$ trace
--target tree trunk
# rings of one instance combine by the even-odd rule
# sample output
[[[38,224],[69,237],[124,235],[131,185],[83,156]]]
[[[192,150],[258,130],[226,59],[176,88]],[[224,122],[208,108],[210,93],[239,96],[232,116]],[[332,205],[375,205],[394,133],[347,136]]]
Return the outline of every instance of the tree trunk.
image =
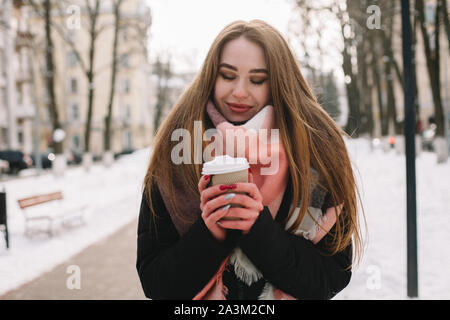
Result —
[[[440,69],[439,54],[440,44],[439,38],[440,34],[439,30],[440,4],[439,0],[436,9],[434,42],[435,40],[433,51],[430,44],[430,38],[427,32],[425,23],[424,6],[423,0],[416,0],[416,7],[419,17],[419,23],[423,39],[428,73],[429,76],[433,99],[436,125],[436,135],[444,138],[444,120],[443,107],[441,98],[440,81]]]
[[[447,37],[448,42],[448,46],[450,49],[450,26],[448,10],[447,5],[447,0],[438,0],[439,3],[440,1],[440,5],[441,13],[443,17],[444,27]],[[450,50],[448,50],[449,55],[450,54]]]
[[[384,105],[383,100],[383,96],[381,79],[381,75],[379,63],[379,59],[380,39],[380,32],[377,30],[372,30],[370,36],[370,42],[372,43],[371,58],[371,63],[370,65],[373,82],[375,85],[375,89],[379,114],[379,120],[381,131],[381,136],[388,136],[388,123]]]
[[[55,77],[55,69],[53,53],[53,44],[51,34],[51,4],[50,0],[45,0],[44,4],[45,16],[45,27],[46,49],[46,75],[45,73],[47,91],[48,95],[48,107],[50,112],[53,130],[53,132],[57,129],[61,129],[61,125],[59,119],[59,114],[56,101],[54,81]],[[53,141],[54,151],[55,154],[63,154],[63,142],[61,141],[59,142]]]
[[[108,104],[107,115],[105,121],[105,126],[104,149],[106,151],[111,151],[111,126],[113,105],[115,93],[115,89],[117,69],[117,55],[118,39],[120,24],[120,6],[123,0],[118,0],[120,1],[114,2],[114,14],[115,18],[114,35],[112,55],[112,64],[111,77],[110,92]]]
[[[90,139],[92,120],[93,107],[94,95],[95,88],[94,87],[94,69],[95,47],[96,37],[97,33],[96,28],[97,19],[99,11],[99,0],[96,0],[95,5],[94,11],[88,10],[91,11],[89,16],[90,20],[90,28],[89,32],[90,36],[89,61],[89,69],[86,75],[88,84],[88,107],[86,123],[85,132],[85,153],[90,153]]]
[[[394,76],[392,72],[393,60],[392,44],[393,30],[393,18],[391,14],[386,17],[385,28],[381,32],[383,43],[384,59],[384,72],[385,80],[387,91],[387,122],[389,128],[389,123],[392,123],[394,127],[394,133],[396,136],[403,135],[402,128],[397,119],[396,101],[394,91]],[[392,1],[390,10],[393,10]]]
[[[342,52],[343,60],[342,68],[345,75],[349,80],[349,82],[346,81],[346,88],[348,104],[349,110],[347,123],[345,129],[346,133],[352,136],[357,137],[359,136],[360,116],[359,101],[359,94],[357,86],[356,78],[354,75],[352,70],[351,57],[350,53],[348,51],[350,45],[348,41],[346,41],[344,34],[344,25],[341,25],[341,31],[344,38],[344,48]]]
[[[168,84],[170,79],[172,75],[170,60],[165,63],[161,61],[160,57],[157,57],[154,67],[154,73],[158,76],[157,95],[157,102],[155,107],[154,124],[154,133],[156,133],[159,127],[163,114],[165,106],[170,103],[169,98],[169,91]]]
[[[359,85],[360,95],[362,98],[361,102],[364,110],[361,119],[361,132],[367,132],[373,139],[374,135],[373,115],[371,99],[371,91],[372,89],[368,82],[368,67],[366,58],[367,52],[367,34],[363,31],[361,43],[357,46],[358,64],[359,81],[360,81]]]

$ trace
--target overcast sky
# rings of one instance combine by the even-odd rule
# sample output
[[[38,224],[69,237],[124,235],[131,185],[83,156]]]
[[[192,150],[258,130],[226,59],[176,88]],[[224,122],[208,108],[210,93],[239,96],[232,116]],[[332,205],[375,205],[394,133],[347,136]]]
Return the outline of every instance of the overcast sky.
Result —
[[[291,6],[289,1],[283,0],[157,0],[146,0],[152,11],[152,20],[150,46],[152,58],[158,52],[164,51],[170,52],[179,71],[186,70],[198,70],[214,38],[230,22],[240,19],[247,20],[262,19],[275,27],[286,36],[289,18],[291,17]]]

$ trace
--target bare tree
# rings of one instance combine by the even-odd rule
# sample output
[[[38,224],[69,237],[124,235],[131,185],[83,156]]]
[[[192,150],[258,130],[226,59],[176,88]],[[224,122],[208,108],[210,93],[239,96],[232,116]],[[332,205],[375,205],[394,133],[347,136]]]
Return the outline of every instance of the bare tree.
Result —
[[[85,152],[88,153],[90,152],[90,139],[92,123],[93,104],[94,94],[94,80],[95,50],[96,40],[99,34],[99,30],[97,30],[97,25],[99,13],[100,5],[100,0],[95,0],[94,6],[91,6],[90,1],[86,0],[86,7],[88,12],[89,24],[89,33],[90,37],[89,52],[89,66],[86,75],[88,83],[88,106],[86,122],[85,133]]]
[[[357,67],[359,76],[357,78],[358,84],[358,88],[361,98],[361,125],[362,131],[368,133],[370,137],[374,137],[374,123],[372,107],[371,93],[373,89],[371,84],[369,84],[370,62],[370,55],[366,54],[371,46],[370,39],[367,28],[359,27],[360,33],[358,36],[356,51],[357,49]],[[360,26],[365,22],[363,20],[359,14],[358,22]]]
[[[440,1],[440,6],[442,17],[443,17],[444,29],[446,33],[448,42],[448,46],[450,49],[450,29],[449,14],[447,6],[447,0],[438,0],[439,3]],[[450,50],[448,52],[450,55]]]
[[[53,55],[54,51],[52,35],[53,25],[51,14],[52,8],[55,4],[50,0],[44,0],[43,3],[33,0],[29,0],[29,3],[36,15],[44,18],[45,38],[45,66],[44,77],[46,85],[47,97],[47,105],[51,119],[52,127],[54,132],[62,127],[59,114],[57,101],[55,91],[55,83],[56,67]],[[53,141],[53,145],[55,154],[63,154],[63,141]]]
[[[111,74],[110,93],[109,97],[108,102],[107,114],[105,118],[105,126],[104,149],[106,151],[110,151],[111,147],[111,124],[113,105],[115,93],[116,83],[116,78],[118,62],[118,55],[117,51],[120,26],[121,20],[121,16],[120,7],[123,1],[124,0],[113,0],[114,24],[114,37],[112,49],[112,63]]]
[[[66,28],[55,20],[52,22],[54,28],[62,39],[68,44],[77,60],[80,67],[87,80],[87,89],[88,94],[87,101],[87,113],[85,126],[84,145],[85,154],[90,152],[90,141],[92,122],[92,117],[94,105],[94,100],[95,88],[94,84],[96,72],[95,67],[96,66],[95,55],[96,42],[102,31],[106,29],[110,25],[98,25],[100,10],[100,0],[85,0],[85,5],[83,9],[87,12],[87,31],[89,35],[89,43],[87,64],[84,60],[81,53],[68,33]],[[66,6],[72,2],[68,1],[59,1],[56,9],[59,10],[59,15],[62,17],[66,15],[65,10]]]
[[[424,0],[416,0],[416,11],[418,14],[420,28],[424,44],[424,50],[433,99],[436,125],[436,135],[444,138],[444,116],[441,96],[440,79],[440,29],[439,25],[441,13],[441,1],[437,1],[435,12],[435,20],[433,26],[433,33],[431,38],[427,30],[427,22],[425,18]]]
[[[348,134],[357,137],[360,132],[361,115],[360,112],[360,96],[357,83],[357,76],[352,63],[352,48],[354,48],[356,44],[355,39],[355,25],[354,20],[352,20],[347,10],[351,11],[351,5],[355,3],[348,0],[346,0],[346,6],[338,5],[334,6],[334,10],[341,26],[341,30],[344,46],[342,53],[343,61],[342,68],[346,78],[346,85],[347,97],[349,108],[348,119],[345,130]]]
[[[173,75],[171,67],[171,62],[170,55],[166,62],[162,61],[161,55],[158,55],[154,64],[153,69],[153,73],[157,78],[157,101],[155,109],[154,120],[154,133],[158,130],[166,106],[170,104],[170,91],[169,82]]]
[[[305,22],[304,26],[308,27],[308,23],[311,18],[311,15],[315,15],[319,12],[331,14],[337,19],[340,25],[340,32],[343,42],[343,48],[341,52],[342,58],[342,70],[345,76],[345,82],[347,98],[349,109],[347,123],[344,130],[350,135],[357,136],[361,133],[360,122],[361,124],[360,103],[360,94],[357,83],[357,75],[353,61],[356,42],[354,37],[355,33],[353,22],[350,18],[346,8],[353,3],[346,0],[336,1],[323,1],[319,2],[310,0],[295,0],[296,10],[300,13],[300,19]],[[305,39],[310,35],[304,28],[300,36],[300,43],[305,43]],[[307,48],[304,53],[308,52]],[[320,36],[320,32],[316,33]]]
[[[386,86],[387,100],[386,98],[387,111],[386,124],[388,127],[391,122],[394,127],[394,135],[403,135],[403,128],[401,122],[398,120],[396,106],[396,101],[394,91],[394,78],[393,69],[398,68],[398,65],[395,59],[392,47],[394,46],[392,41],[394,34],[393,28],[394,24],[394,18],[396,14],[395,3],[396,2],[385,0],[379,2],[384,13],[384,18],[382,21],[380,32],[383,52],[382,60],[384,65],[384,82]]]
[[[108,101],[107,114],[105,118],[105,143],[104,147],[105,151],[110,151],[111,147],[111,142],[112,130],[111,130],[113,114],[113,103],[116,90],[117,74],[119,73],[121,64],[120,58],[118,52],[119,33],[122,31],[132,31],[126,33],[128,38],[130,36],[133,45],[128,48],[122,53],[122,57],[130,57],[135,54],[148,58],[148,42],[149,30],[151,23],[150,11],[141,12],[137,18],[134,16],[129,20],[128,15],[121,12],[121,6],[124,1],[122,0],[113,0],[114,28],[114,37],[112,49],[112,55],[113,57],[111,66],[107,65],[105,67],[111,67],[111,80],[109,100]],[[129,65],[128,67],[133,68],[138,66]],[[129,58],[127,63],[129,64]]]

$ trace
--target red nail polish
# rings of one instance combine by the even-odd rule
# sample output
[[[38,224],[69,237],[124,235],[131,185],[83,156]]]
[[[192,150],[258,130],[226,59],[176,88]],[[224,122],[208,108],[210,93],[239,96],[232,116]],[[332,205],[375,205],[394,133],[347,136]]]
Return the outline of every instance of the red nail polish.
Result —
[[[210,175],[205,175],[204,178],[206,180],[208,180],[210,177]]]
[[[233,184],[228,187],[231,189],[236,189],[237,187],[237,185],[235,184]]]
[[[249,167],[248,169],[249,173],[253,173],[251,168]]]
[[[220,185],[219,189],[222,190],[227,190],[230,188],[226,185]]]

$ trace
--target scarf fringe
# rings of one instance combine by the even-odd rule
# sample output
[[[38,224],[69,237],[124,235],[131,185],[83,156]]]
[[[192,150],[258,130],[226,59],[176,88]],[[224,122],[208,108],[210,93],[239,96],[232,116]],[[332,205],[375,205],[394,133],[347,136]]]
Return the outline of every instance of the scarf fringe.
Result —
[[[233,251],[230,257],[230,263],[234,266],[234,270],[237,277],[245,283],[249,285],[257,281],[262,277],[262,273],[258,270],[248,258],[242,251],[238,246]]]
[[[262,292],[258,298],[258,300],[275,300],[274,295],[274,287],[268,282],[267,282],[264,287],[262,291]]]

